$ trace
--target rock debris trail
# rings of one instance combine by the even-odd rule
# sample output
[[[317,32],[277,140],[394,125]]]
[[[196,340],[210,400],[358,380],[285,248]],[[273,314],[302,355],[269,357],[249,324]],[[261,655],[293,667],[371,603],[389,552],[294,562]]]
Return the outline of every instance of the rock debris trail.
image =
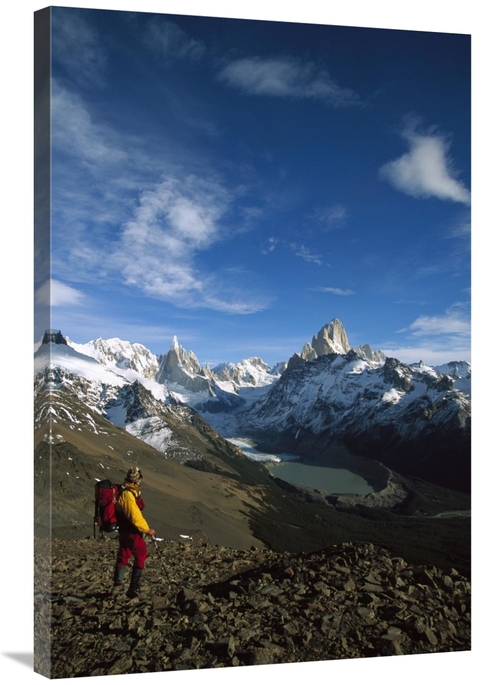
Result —
[[[124,592],[114,598],[110,593],[117,542],[111,539],[52,540],[51,582],[49,586],[48,541],[35,541],[35,670],[56,678],[312,661],[470,650],[470,582],[454,570],[412,565],[369,543],[343,544],[310,554],[293,554],[254,549],[243,551],[209,545],[202,541],[164,541],[148,546],[149,554],[140,598],[129,600]],[[46,637],[49,624],[52,632],[51,647]]]

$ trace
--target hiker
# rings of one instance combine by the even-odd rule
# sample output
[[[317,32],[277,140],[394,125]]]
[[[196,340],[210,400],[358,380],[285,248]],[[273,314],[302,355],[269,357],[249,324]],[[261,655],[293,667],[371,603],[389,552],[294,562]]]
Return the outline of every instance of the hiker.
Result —
[[[116,506],[116,513],[118,522],[119,538],[119,548],[116,561],[114,577],[114,585],[115,593],[123,585],[126,570],[130,557],[134,557],[130,586],[127,594],[131,598],[137,597],[140,590],[140,580],[147,556],[147,548],[144,538],[144,534],[154,537],[156,532],[149,526],[142,513],[145,505],[141,495],[142,474],[138,467],[132,466],[127,473]]]

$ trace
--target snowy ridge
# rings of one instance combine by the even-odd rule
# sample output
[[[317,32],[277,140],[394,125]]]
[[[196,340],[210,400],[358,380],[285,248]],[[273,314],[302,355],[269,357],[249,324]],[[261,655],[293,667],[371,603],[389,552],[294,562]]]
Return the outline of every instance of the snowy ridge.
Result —
[[[309,362],[296,357],[277,383],[273,385],[267,395],[257,402],[242,416],[247,432],[268,448],[282,443],[283,449],[313,458],[315,454],[328,452],[332,443],[345,446],[358,455],[376,459],[396,470],[409,473],[450,487],[467,490],[470,486],[470,432],[471,400],[455,386],[452,378],[424,364],[406,365],[393,358],[387,358],[384,364],[361,357],[357,351],[352,350],[346,355],[326,355]]]
[[[232,383],[235,388],[252,387],[261,387],[270,385],[278,379],[280,374],[274,372],[268,364],[258,357],[252,357],[235,364],[229,362],[217,365],[212,370],[213,375],[220,381],[226,380]]]
[[[165,425],[163,421],[156,417],[147,417],[149,418],[139,419],[126,425],[127,432],[142,440],[159,451],[166,453],[173,447],[177,445],[172,429]]]
[[[93,358],[101,364],[108,365],[117,369],[130,370],[147,379],[155,379],[158,372],[159,366],[158,358],[145,347],[142,344],[123,341],[118,338],[112,338],[107,340],[99,339],[90,341],[83,345],[75,343],[66,337],[67,344],[80,353]]]
[[[455,388],[463,393],[470,398],[471,396],[471,367],[470,363],[464,361],[460,362],[453,361],[445,364],[433,367],[437,372],[451,377]]]
[[[259,357],[252,357],[237,363],[221,363],[213,369],[202,368],[193,352],[186,352],[175,336],[168,351],[162,358],[155,355],[142,345],[113,338],[106,340],[100,338],[84,344],[78,344],[66,338],[67,344],[38,344],[35,354],[35,375],[45,370],[48,382],[55,389],[65,376],[85,379],[85,391],[81,394],[96,398],[91,407],[100,412],[103,406],[117,396],[118,389],[138,381],[160,402],[176,401],[197,409],[205,413],[216,410],[228,411],[258,402],[260,407],[281,377],[285,377],[302,358],[297,355],[278,369],[273,369]],[[373,401],[367,401],[368,396],[376,397],[384,405],[408,404],[408,395],[390,384],[380,389],[380,375],[374,372],[386,365],[385,355],[378,351],[374,353],[367,344],[347,354],[333,353],[334,359],[325,354],[310,358],[309,364],[315,363],[327,356],[330,360],[325,378],[318,378],[313,365],[306,367],[312,371],[303,380],[303,387],[294,387],[292,394],[280,391],[282,405],[276,420],[276,425],[284,425],[292,409],[284,409],[296,404],[298,413],[306,413],[321,402],[335,406],[338,415],[339,408],[354,405],[363,398],[363,412],[373,407]],[[455,390],[465,396],[470,396],[471,368],[467,362],[454,362],[434,368],[422,362],[410,366],[401,364],[393,368],[391,381],[406,377],[409,384],[414,373],[428,380],[422,385],[414,385],[412,399],[418,396],[418,387],[427,388],[431,380],[436,382],[445,376],[451,379]],[[349,346],[343,326],[337,319],[323,327],[312,341],[320,340],[326,352],[336,346]],[[311,422],[311,428],[320,429],[323,423],[317,416]],[[341,375],[330,376],[330,372],[340,367],[344,369]],[[331,337],[339,338],[341,342],[331,341]],[[349,363],[342,361],[350,355]]]
[[[170,406],[194,410],[224,436],[274,436],[272,450],[277,450],[281,440],[285,441],[282,451],[304,455],[305,436],[309,436],[306,455],[315,450],[310,437],[353,445],[360,454],[390,450],[391,454],[420,450],[429,463],[443,451],[470,449],[470,364],[457,361],[435,368],[422,362],[408,366],[366,345],[341,353],[349,343],[340,321],[336,320],[315,335],[317,352],[310,344],[305,355],[295,354],[278,372],[256,356],[237,363],[220,364],[213,369],[201,367],[195,353],[184,350],[175,336],[165,356],[157,357],[143,346],[112,338],[105,341],[101,339],[82,345],[53,336],[35,351],[36,388],[68,389],[90,409],[165,453],[173,448],[175,438],[170,420],[164,413]],[[176,420],[191,421],[193,415],[179,416]]]
[[[56,389],[63,384],[70,386],[74,385],[75,394],[88,404],[91,398],[95,398],[91,403],[94,410],[101,412],[104,405],[111,399],[117,396],[119,389],[138,381],[152,393],[155,398],[161,401],[168,401],[168,392],[165,387],[153,380],[144,377],[129,367],[121,368],[109,361],[105,363],[98,361],[95,357],[86,355],[69,345],[61,345],[50,343],[40,346],[34,357],[34,367],[35,375],[44,374],[47,387]],[[85,349],[84,345],[79,349]]]

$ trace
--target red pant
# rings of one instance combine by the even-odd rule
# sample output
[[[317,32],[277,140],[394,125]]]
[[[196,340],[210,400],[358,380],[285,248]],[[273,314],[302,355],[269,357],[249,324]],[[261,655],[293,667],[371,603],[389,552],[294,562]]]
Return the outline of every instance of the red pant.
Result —
[[[145,541],[143,537],[140,533],[119,534],[119,550],[118,550],[116,566],[121,567],[126,566],[133,555],[134,558],[134,568],[144,569],[145,562],[147,557],[147,549]]]

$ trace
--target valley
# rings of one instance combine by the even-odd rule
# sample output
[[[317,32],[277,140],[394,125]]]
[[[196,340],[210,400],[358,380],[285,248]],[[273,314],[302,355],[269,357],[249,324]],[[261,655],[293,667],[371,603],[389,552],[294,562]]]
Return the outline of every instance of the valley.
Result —
[[[323,329],[301,353],[272,370],[259,357],[211,370],[200,366],[193,352],[187,353],[176,339],[164,357],[157,358],[140,345],[114,339],[78,345],[60,335],[40,341],[35,356],[35,523],[37,534],[48,534],[50,521],[53,536],[66,539],[87,536],[93,527],[93,482],[108,476],[119,483],[130,463],[138,463],[145,474],[144,490],[150,522],[165,538],[186,535],[237,549],[266,548],[284,551],[309,552],[347,541],[371,541],[419,564],[454,565],[467,575],[470,567],[470,520],[467,515],[450,517],[445,512],[471,512],[466,476],[456,488],[453,479],[471,467],[466,445],[470,443],[470,401],[466,392],[471,368],[454,366],[457,379],[420,363],[415,369],[395,362],[366,346],[353,351],[338,320]],[[280,475],[288,466],[323,474],[318,482],[306,482]],[[323,478],[337,471],[356,479],[355,487],[338,487]],[[244,454],[250,441],[261,454]],[[418,445],[431,445],[423,459],[418,452]],[[272,473],[261,453],[272,456]],[[403,456],[417,452],[413,460]],[[454,454],[456,463],[449,469]]]
[[[227,667],[297,664],[295,676],[306,662],[336,662],[325,670],[306,669],[314,685],[346,674],[341,660],[351,660],[355,683],[395,682],[399,679],[384,656],[429,656],[430,682],[455,682],[448,663],[434,664],[436,653],[471,652],[472,335],[471,220],[471,69],[482,75],[493,60],[472,61],[470,21],[460,22],[460,6],[423,8],[365,3],[357,19],[342,19],[357,3],[320,3],[258,5],[191,8],[190,3],[154,3],[145,11],[50,6],[34,13],[32,52],[14,38],[6,65],[13,80],[5,113],[25,122],[17,101],[20,59],[32,54],[33,145],[28,163],[19,147],[32,137],[4,128],[16,152],[7,170],[7,236],[24,236],[26,199],[21,178],[33,165],[33,239],[8,252],[4,341],[9,377],[4,384],[7,475],[13,538],[20,550],[28,533],[19,518],[27,508],[34,535],[31,559],[5,558],[7,659],[52,679],[203,670],[214,679],[244,675]],[[26,506],[17,474],[25,434],[21,408],[33,396],[33,496]],[[19,294],[17,264],[29,260],[33,247],[33,280],[28,282],[34,329],[29,342],[17,325],[25,293]],[[495,358],[491,351],[477,356],[487,367],[488,386],[494,387]],[[401,664],[405,680],[421,685],[424,679],[410,661]],[[488,311],[490,288],[479,296],[481,322],[495,318]],[[483,481],[495,459],[492,440],[484,449]],[[488,627],[474,645],[485,651],[495,630]],[[478,588],[494,596],[496,582],[480,579]],[[25,343],[33,345],[33,366],[26,370]],[[475,237],[492,224],[489,216],[473,227]],[[489,331],[477,337],[494,348],[495,335]],[[481,275],[489,278],[496,268],[480,263]],[[458,667],[462,677],[471,663],[466,654]],[[488,619],[495,620],[494,605],[486,598]],[[28,588],[10,582],[28,574]],[[35,615],[23,616],[26,597]],[[478,410],[489,429],[495,419]],[[26,643],[33,618],[33,648]],[[494,538],[481,546],[494,554]]]
[[[221,378],[198,364],[176,341],[160,360],[143,348],[115,339],[74,346],[62,336],[48,333],[35,352],[34,453],[35,615],[35,670],[50,677],[65,677],[278,663],[470,649],[471,497],[464,475],[470,467],[470,401],[465,391],[469,379],[452,377],[437,371],[399,365],[367,350],[340,350],[315,358],[311,350],[273,371],[260,360],[224,366]],[[110,595],[118,534],[100,534],[94,522],[94,485],[105,478],[120,484],[131,464],[141,467],[146,521],[156,531],[158,555],[149,554],[141,597],[133,600]],[[300,476],[285,473],[288,468],[301,470]],[[338,323],[330,329],[342,334]]]

